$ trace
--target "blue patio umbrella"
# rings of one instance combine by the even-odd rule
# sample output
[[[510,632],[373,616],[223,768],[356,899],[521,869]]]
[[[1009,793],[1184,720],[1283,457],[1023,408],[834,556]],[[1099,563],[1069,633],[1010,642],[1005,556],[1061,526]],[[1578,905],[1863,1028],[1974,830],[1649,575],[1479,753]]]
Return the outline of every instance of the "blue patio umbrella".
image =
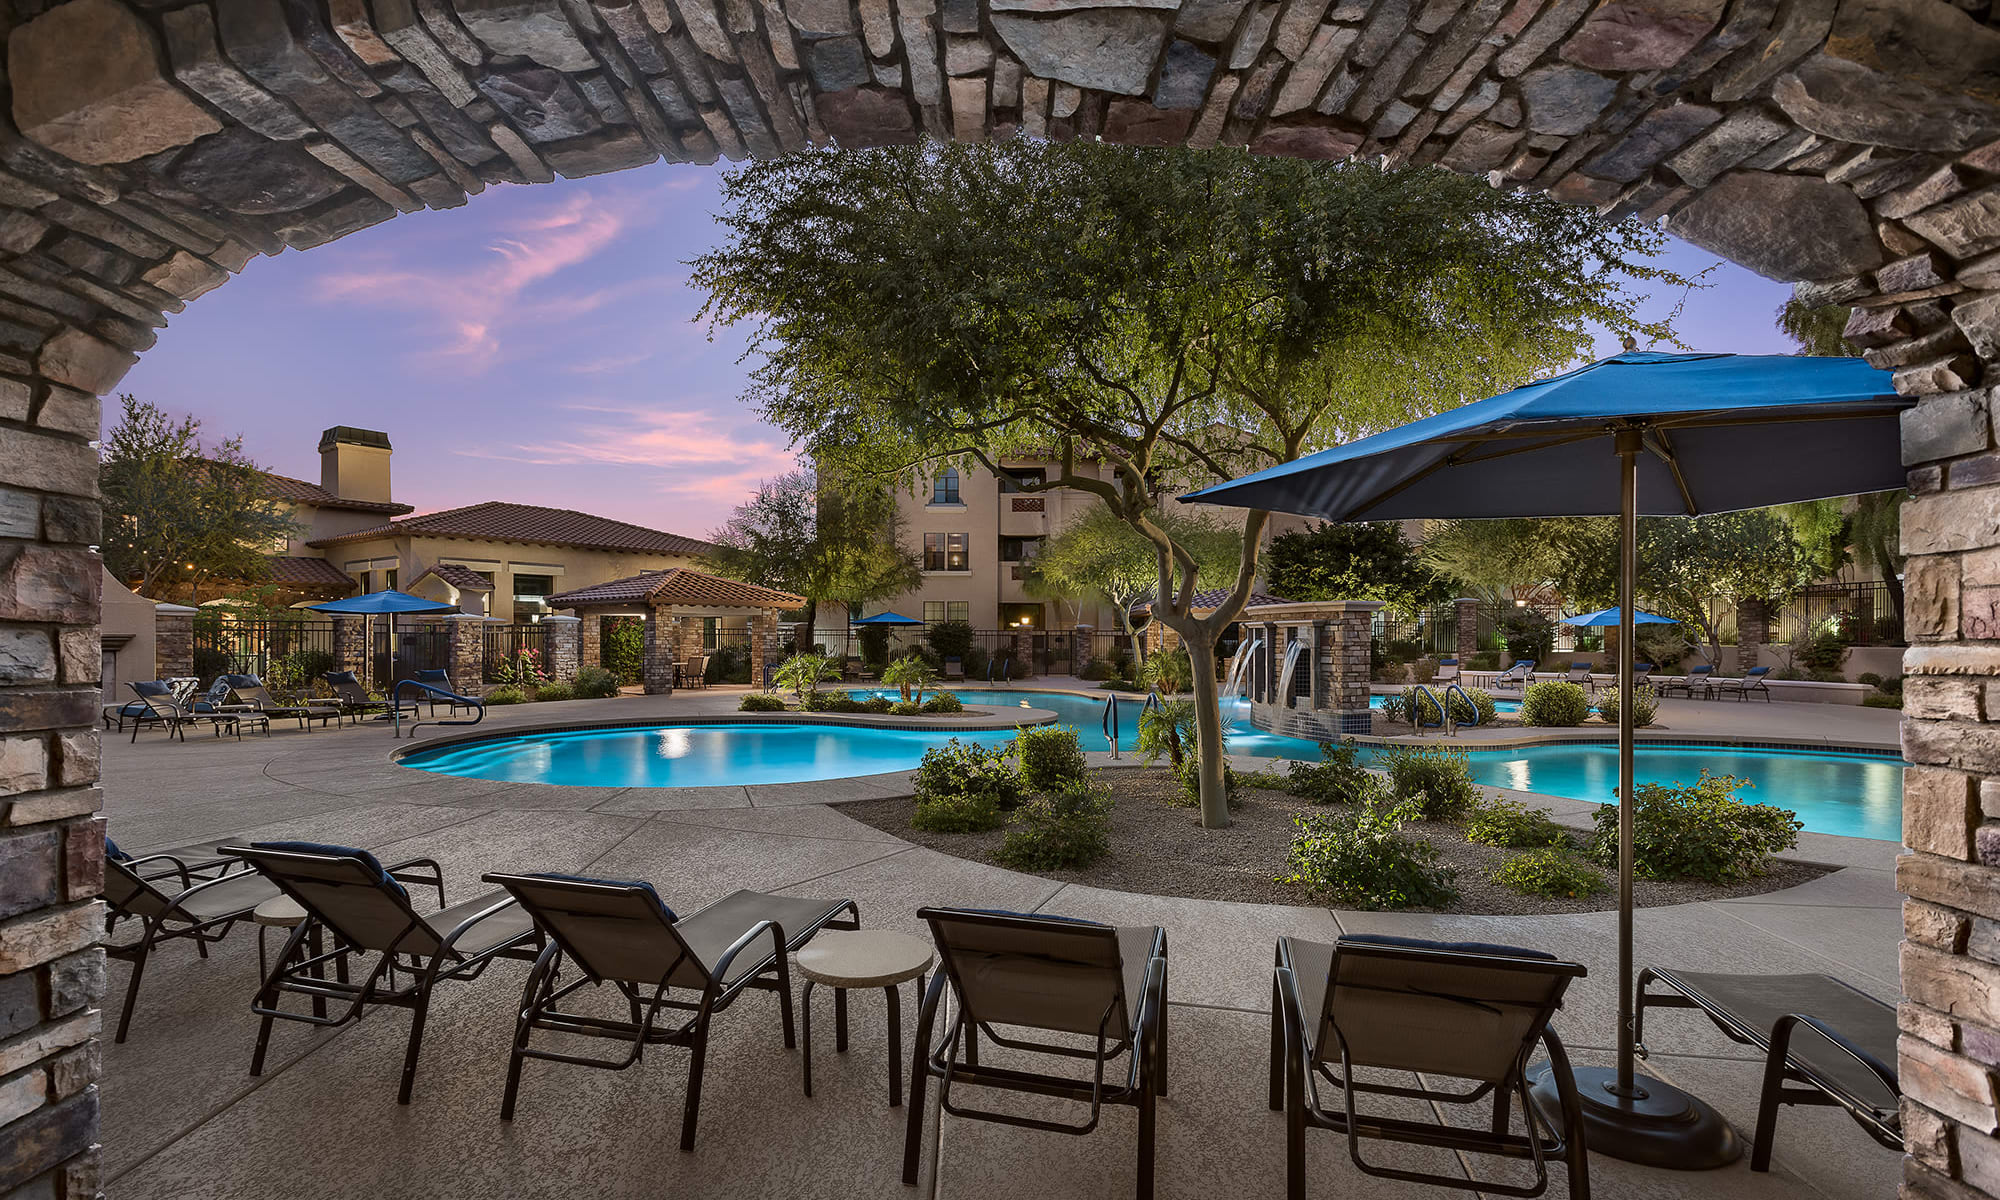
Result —
[[[1619,625],[1622,620],[1620,607],[1612,607],[1561,619],[1562,623],[1577,626],[1599,627]],[[1675,624],[1676,620],[1641,610],[1636,610],[1633,615],[1633,624]]]
[[[850,624],[860,626],[881,626],[885,627],[904,626],[921,626],[926,623],[918,618],[913,618],[890,611],[855,620]]]
[[[458,611],[458,605],[435,601],[391,589],[307,606],[314,611],[345,615],[363,615],[432,614]]]
[[[1889,373],[1852,358],[1627,351],[1549,379],[1184,496],[1184,500],[1308,515],[1336,521],[1617,515],[1620,519],[1618,682],[1623,695],[1632,689],[1638,514],[1703,514],[1903,487],[1899,415],[1914,402],[1894,394]],[[1656,1166],[1720,1166],[1740,1156],[1741,1146],[1725,1122],[1700,1100],[1635,1071],[1633,1024],[1633,805],[1619,808],[1619,1009],[1616,1066],[1576,1072],[1591,1149]],[[1619,796],[1634,795],[1634,740],[1630,704],[1619,706]],[[1545,1074],[1535,1095],[1545,1112],[1554,1112],[1555,1088]]]

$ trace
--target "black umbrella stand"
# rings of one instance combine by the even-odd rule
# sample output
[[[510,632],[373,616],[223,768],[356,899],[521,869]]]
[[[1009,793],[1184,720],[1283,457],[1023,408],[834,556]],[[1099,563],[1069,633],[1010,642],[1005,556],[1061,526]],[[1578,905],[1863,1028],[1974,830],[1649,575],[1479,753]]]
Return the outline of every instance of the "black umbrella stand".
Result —
[[[1633,689],[1637,568],[1637,459],[1645,451],[1643,427],[1626,427],[1615,432],[1615,449],[1621,464],[1618,683],[1620,701],[1618,737],[1619,793],[1618,1015],[1616,1061],[1613,1067],[1582,1067],[1574,1072],[1589,1150],[1648,1166],[1692,1170],[1722,1167],[1740,1159],[1744,1146],[1726,1121],[1703,1101],[1673,1086],[1636,1070],[1634,971],[1634,761]],[[1544,1115],[1560,1128],[1561,1104],[1546,1064],[1534,1070],[1532,1096]]]

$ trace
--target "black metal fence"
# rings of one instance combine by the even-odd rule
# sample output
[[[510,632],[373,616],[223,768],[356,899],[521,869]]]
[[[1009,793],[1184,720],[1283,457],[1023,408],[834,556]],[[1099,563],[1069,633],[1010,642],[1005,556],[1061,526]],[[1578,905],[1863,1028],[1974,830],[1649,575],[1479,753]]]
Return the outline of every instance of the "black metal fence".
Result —
[[[1770,636],[1774,642],[1797,645],[1824,632],[1832,632],[1851,645],[1898,645],[1904,643],[1902,618],[1893,591],[1885,581],[1853,583],[1830,583],[1811,586],[1775,611]]]
[[[271,687],[287,689],[302,688],[334,667],[334,625],[330,619],[303,620],[264,618],[210,617],[205,613],[194,620],[193,671],[205,681],[223,674],[253,674]]]
[[[548,639],[549,627],[535,623],[487,625],[483,630],[482,681],[489,683],[524,682],[518,676],[524,673],[537,677],[546,675],[548,668]]]
[[[419,670],[449,670],[451,665],[450,629],[436,624],[412,625],[393,622],[392,617],[375,618],[371,663],[371,680],[376,690],[385,692],[396,683],[414,677]]]

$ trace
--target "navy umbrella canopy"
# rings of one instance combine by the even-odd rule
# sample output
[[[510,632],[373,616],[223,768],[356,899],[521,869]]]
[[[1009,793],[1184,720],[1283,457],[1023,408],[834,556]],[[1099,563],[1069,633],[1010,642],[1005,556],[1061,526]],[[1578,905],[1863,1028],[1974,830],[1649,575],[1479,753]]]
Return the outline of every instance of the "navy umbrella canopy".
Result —
[[[926,624],[922,620],[906,616],[890,611],[855,620],[851,624],[859,626],[920,626]]]
[[[1596,627],[1620,625],[1622,609],[1612,607],[1574,616],[1562,618],[1562,623],[1575,626]],[[1674,624],[1676,620],[1641,610],[1635,610],[1632,621],[1636,624]]]
[[[1421,518],[1496,518],[1617,515],[1620,521],[1618,678],[1621,695],[1631,695],[1637,576],[1637,515],[1696,515],[1899,488],[1906,482],[1900,455],[1900,414],[1915,402],[1895,394],[1889,374],[1854,358],[1627,352],[1488,399],[1183,496],[1183,500],[1308,515],[1340,522]],[[1664,1082],[1636,1074],[1633,990],[1634,806],[1620,804],[1618,1053],[1615,1067],[1578,1070],[1575,1075],[1590,1149],[1637,1161],[1671,1167],[1719,1166],[1741,1155],[1740,1142],[1713,1109]],[[1619,705],[1619,797],[1635,794],[1633,705]],[[1560,1098],[1550,1069],[1536,1087],[1536,1102],[1554,1118]]]
[[[435,601],[391,589],[384,590],[308,606],[311,610],[333,614],[350,615],[391,615],[425,613],[430,614],[458,612],[458,605]]]

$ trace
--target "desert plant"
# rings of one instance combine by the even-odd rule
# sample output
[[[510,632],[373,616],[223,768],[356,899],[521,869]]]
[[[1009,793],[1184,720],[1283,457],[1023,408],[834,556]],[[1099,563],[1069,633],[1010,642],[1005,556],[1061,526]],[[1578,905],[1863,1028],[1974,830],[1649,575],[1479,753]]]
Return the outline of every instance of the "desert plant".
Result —
[[[902,701],[921,703],[925,689],[934,685],[938,677],[936,669],[920,654],[909,654],[890,663],[883,669],[882,680],[884,684],[897,687]]]
[[[1735,790],[1752,785],[1728,775],[1716,776],[1704,771],[1694,785],[1647,783],[1636,786],[1633,817],[1635,872],[1639,877],[1653,879],[1695,878],[1711,882],[1728,882],[1766,873],[1772,855],[1795,846],[1802,824],[1791,811],[1768,805],[1743,803],[1734,797]],[[1599,808],[1590,853],[1599,864],[1610,867],[1617,863],[1619,814],[1616,805]]]
[[[985,747],[951,738],[945,745],[928,750],[911,778],[917,802],[911,825],[931,832],[974,832],[996,828],[1003,822],[1002,811],[1013,808],[1021,798],[1021,784],[1004,747]]]
[[[928,715],[948,715],[959,714],[964,711],[964,705],[957,695],[951,692],[941,690],[932,694],[922,705],[922,711]]]
[[[1002,864],[1026,871],[1087,867],[1110,850],[1110,812],[1114,804],[1108,791],[1085,780],[1075,780],[1025,802],[1015,810],[1005,840],[994,856]]]
[[[804,707],[809,697],[816,693],[821,683],[839,679],[839,665],[825,654],[805,653],[795,655],[780,665],[773,678],[777,686],[791,690]]]
[[[1294,819],[1297,831],[1290,845],[1287,872],[1277,881],[1301,887],[1314,901],[1373,909],[1398,909],[1416,906],[1441,907],[1455,898],[1454,871],[1438,865],[1436,848],[1401,833],[1403,823],[1419,816],[1412,804],[1393,805],[1359,805],[1350,810],[1307,814]]]
[[[1590,863],[1562,849],[1546,846],[1509,857],[1494,874],[1493,879],[1519,893],[1555,898],[1575,898],[1602,892],[1607,886],[1605,876]]]
[[[583,699],[612,697],[617,694],[620,686],[618,677],[611,670],[595,666],[586,666],[579,669],[573,685],[575,696]]]
[[[548,682],[535,687],[535,697],[538,702],[558,702],[571,700],[576,697],[574,686],[564,682]]]
[[[1642,685],[1635,690],[1632,708],[1633,725],[1638,728],[1650,725],[1657,715],[1658,698],[1651,685]],[[1598,702],[1598,712],[1606,723],[1617,725],[1620,717],[1620,691],[1615,685],[1600,691]]]
[[[1385,720],[1391,723],[1401,723],[1407,720],[1408,712],[1408,702],[1402,694],[1384,695],[1380,710]]]
[[[1288,762],[1284,791],[1317,804],[1374,803],[1387,797],[1387,789],[1382,779],[1359,764],[1360,747],[1350,738],[1338,743],[1320,742],[1322,760],[1318,763],[1295,761]]]
[[[1497,714],[1497,704],[1490,692],[1479,688],[1466,688],[1448,695],[1448,703],[1454,722],[1461,724],[1491,725]]]
[[[1020,729],[1015,737],[1014,751],[1023,785],[1031,791],[1050,792],[1081,783],[1087,778],[1087,763],[1075,727],[1044,726]]]
[[[1137,748],[1144,762],[1150,764],[1165,756],[1177,771],[1191,754],[1196,746],[1195,716],[1192,700],[1170,700],[1142,711],[1139,720]]]
[[[1530,684],[1524,692],[1519,716],[1523,724],[1535,726],[1564,727],[1580,725],[1589,715],[1588,695],[1580,685],[1556,680],[1547,680]]]
[[[1519,801],[1501,797],[1491,797],[1478,804],[1470,813],[1464,826],[1466,835],[1471,841],[1502,848],[1524,848],[1569,845],[1569,832],[1551,819],[1550,810],[1543,808],[1529,808]]]
[[[525,694],[518,686],[504,685],[488,690],[482,698],[485,705],[490,706],[522,704],[528,700]]]
[[[925,631],[925,638],[930,648],[940,659],[960,659],[962,663],[974,644],[974,631],[969,623],[962,621],[943,621],[931,624]]]
[[[773,694],[753,693],[743,696],[739,704],[739,711],[748,712],[779,712],[786,711],[787,705],[783,697]]]
[[[1150,655],[1139,673],[1139,682],[1147,688],[1158,691],[1164,696],[1185,694],[1192,689],[1193,670],[1189,652],[1185,646],[1176,646],[1171,650]]]
[[[1199,758],[1192,752],[1186,754],[1174,772],[1180,786],[1179,794],[1171,803],[1177,806],[1198,807],[1200,802]],[[1233,767],[1225,761],[1223,768],[1225,802],[1229,810],[1240,808],[1242,801],[1238,777]]]
[[[1443,709],[1436,693],[1414,687],[1406,687],[1401,694],[1403,717],[1415,727],[1441,725],[1443,718]]]
[[[1464,752],[1455,748],[1398,746],[1390,749],[1385,762],[1394,798],[1399,807],[1407,805],[1424,819],[1437,820],[1455,817],[1472,808],[1479,798],[1479,792],[1472,780],[1468,760]]]

